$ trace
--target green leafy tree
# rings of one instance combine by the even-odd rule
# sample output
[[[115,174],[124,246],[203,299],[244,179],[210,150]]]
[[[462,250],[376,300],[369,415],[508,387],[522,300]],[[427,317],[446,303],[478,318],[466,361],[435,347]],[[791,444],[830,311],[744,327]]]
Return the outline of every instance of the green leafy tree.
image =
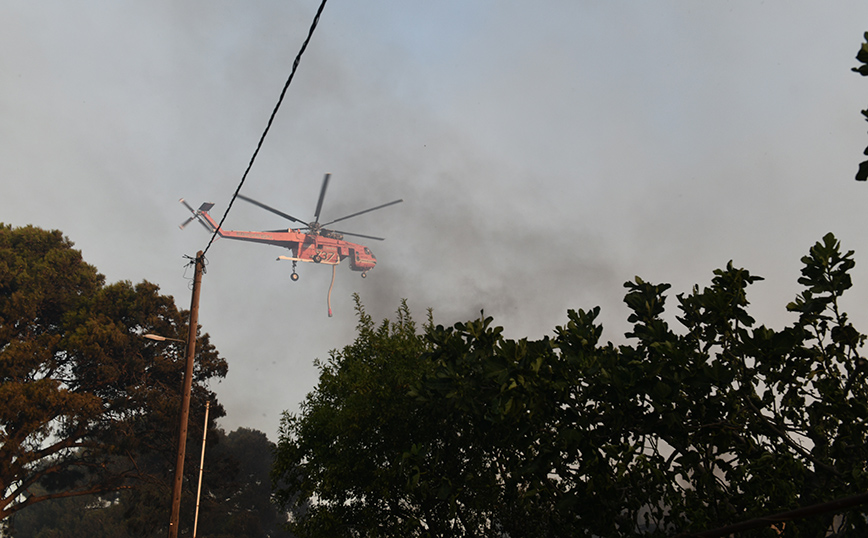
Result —
[[[157,286],[147,282],[105,284],[104,279],[58,231],[46,231],[30,226],[18,228],[0,224],[0,492],[0,519],[39,502],[56,498],[107,492],[131,486],[130,479],[147,478],[146,457],[171,459],[183,376],[183,351],[177,346],[149,342],[140,336],[147,332],[184,339],[186,314],[177,309],[172,298],[160,294]],[[215,397],[205,386],[206,380],[224,376],[228,367],[204,334],[198,337],[193,399],[194,414],[203,408],[205,401]],[[221,406],[212,405],[212,417],[223,415]]]
[[[851,286],[852,252],[844,252],[829,233],[802,259],[801,293],[787,307],[798,319],[780,331],[756,323],[748,311],[747,289],[761,278],[731,264],[716,271],[709,286],[676,296],[678,328],[672,329],[666,313],[667,284],[651,284],[638,278],[626,284],[631,327],[626,345],[602,343],[598,309],[569,311],[567,324],[555,329],[554,336],[535,341],[506,339],[488,317],[446,328],[429,323],[418,335],[403,304],[397,323],[384,322],[377,330],[359,306],[359,338],[321,366],[320,383],[296,415],[285,415],[277,452],[275,478],[281,481],[279,497],[293,512],[293,528],[299,536],[665,536],[707,529],[868,491],[868,393],[866,361],[859,353],[865,339],[841,309],[840,299]],[[754,531],[755,536],[865,535],[866,515],[858,510],[836,516],[828,515]]]
[[[343,536],[352,528],[385,529],[398,534],[405,531],[409,537],[430,508],[424,499],[420,499],[405,485],[409,477],[401,461],[403,450],[411,450],[412,443],[406,443],[408,432],[417,432],[423,426],[416,415],[414,400],[409,394],[411,383],[418,379],[421,353],[428,347],[417,331],[405,303],[399,311],[396,323],[385,321],[378,328],[364,311],[356,296],[359,337],[341,353],[334,352],[328,362],[318,363],[321,372],[319,385],[303,404],[303,416],[284,415],[275,464],[275,475],[279,483],[278,498],[300,516],[292,522],[291,529],[296,535]]]

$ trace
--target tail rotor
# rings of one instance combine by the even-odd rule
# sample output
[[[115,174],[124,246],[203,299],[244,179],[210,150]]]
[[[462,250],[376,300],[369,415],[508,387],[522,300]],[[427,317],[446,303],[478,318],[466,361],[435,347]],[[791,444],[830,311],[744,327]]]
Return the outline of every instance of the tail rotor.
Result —
[[[182,197],[179,201],[191,212],[192,216],[187,219],[178,227],[183,230],[190,223],[195,220],[199,222],[209,233],[213,232],[212,228],[201,218],[201,213],[210,209],[214,205],[210,203],[203,203],[200,207],[198,211],[193,209]]]

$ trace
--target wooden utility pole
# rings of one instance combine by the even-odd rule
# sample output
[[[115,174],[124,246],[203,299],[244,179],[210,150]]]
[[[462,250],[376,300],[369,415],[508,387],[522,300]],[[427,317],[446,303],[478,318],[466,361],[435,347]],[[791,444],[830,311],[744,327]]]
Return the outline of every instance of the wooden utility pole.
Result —
[[[200,287],[204,268],[204,252],[198,251],[195,260],[195,271],[193,284],[186,357],[186,367],[179,423],[178,447],[173,488],[171,517],[169,525],[168,538],[177,538],[178,534],[180,505],[188,425],[197,331],[198,327],[198,318]]]

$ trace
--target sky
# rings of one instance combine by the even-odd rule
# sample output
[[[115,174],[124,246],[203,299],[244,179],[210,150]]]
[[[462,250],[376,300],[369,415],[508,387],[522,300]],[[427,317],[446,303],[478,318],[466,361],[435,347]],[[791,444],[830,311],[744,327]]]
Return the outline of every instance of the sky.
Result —
[[[333,318],[326,316],[330,268],[300,263],[296,283],[281,248],[221,239],[209,249],[198,320],[229,364],[228,377],[211,385],[226,410],[223,428],[253,427],[276,439],[282,412],[294,413],[318,380],[314,362],[353,342],[357,322],[351,295],[356,292],[375,321],[390,318],[404,298],[420,323],[432,308],[435,323],[446,325],[490,314],[510,338],[541,338],[566,322],[567,309],[602,307],[603,339],[621,343],[628,328],[623,283],[635,277],[672,284],[669,303],[674,321],[675,295],[709,283],[714,269],[732,262],[766,278],[748,292],[754,318],[775,328],[794,320],[784,307],[798,294],[799,259],[830,230],[856,255],[855,286],[845,304],[861,331],[868,332],[868,236],[865,231],[868,186],[852,180],[868,139],[860,110],[868,107],[868,81],[850,71],[868,25],[868,5],[861,1],[811,2],[797,0],[609,2],[542,0],[537,2],[330,0],[241,193],[300,218],[312,219],[324,173],[333,174],[321,216],[327,221],[402,197],[404,203],[342,222],[340,229],[387,239],[367,242],[379,261],[365,280],[341,264],[332,295]],[[190,215],[178,201],[213,202],[215,219],[223,215],[259,140],[320,2],[316,0],[60,1],[3,0],[0,11],[0,222],[62,230],[109,281],[155,282],[183,308],[189,308],[192,272],[185,258],[206,247],[209,237],[199,226],[177,227]],[[237,200],[224,225],[229,230],[265,230],[289,225],[279,217]]]

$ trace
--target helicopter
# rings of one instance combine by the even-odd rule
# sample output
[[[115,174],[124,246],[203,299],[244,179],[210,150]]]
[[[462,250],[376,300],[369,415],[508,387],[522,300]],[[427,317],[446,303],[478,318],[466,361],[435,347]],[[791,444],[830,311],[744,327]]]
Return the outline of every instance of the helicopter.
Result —
[[[284,218],[303,225],[296,229],[291,228],[274,230],[254,231],[225,230],[216,223],[209,213],[215,204],[208,202],[203,203],[196,211],[183,198],[179,201],[193,214],[179,226],[182,230],[195,219],[210,233],[214,233],[223,238],[266,244],[287,248],[291,251],[291,256],[280,256],[276,259],[292,261],[291,281],[296,281],[300,278],[296,270],[297,262],[309,262],[332,266],[332,281],[328,293],[329,316],[332,316],[330,297],[334,281],[336,266],[345,259],[349,258],[350,269],[361,273],[362,278],[366,277],[368,271],[375,267],[377,261],[372,251],[366,246],[344,240],[344,235],[380,241],[385,238],[335,230],[327,227],[335,223],[403,202],[399,199],[320,224],[320,215],[331,174],[325,174],[312,222],[306,222],[249,197],[239,194],[238,198]]]

